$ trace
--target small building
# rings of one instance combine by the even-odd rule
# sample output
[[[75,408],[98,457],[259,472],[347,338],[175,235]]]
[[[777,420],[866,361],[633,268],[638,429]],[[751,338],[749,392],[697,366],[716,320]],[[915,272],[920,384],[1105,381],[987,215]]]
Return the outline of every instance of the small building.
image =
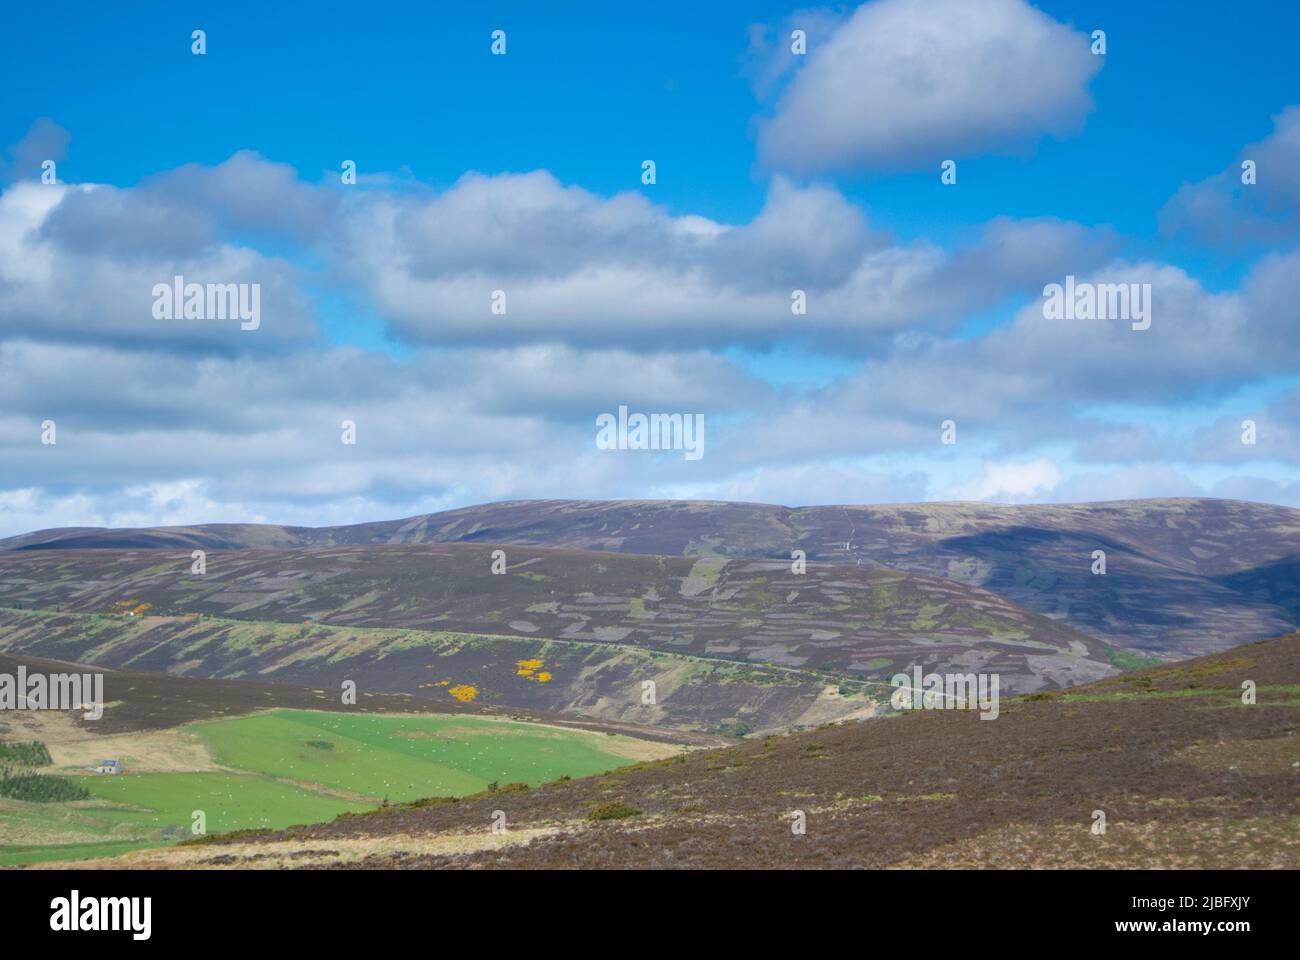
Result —
[[[121,773],[121,764],[119,760],[115,759],[107,759],[102,761],[95,771],[100,774],[117,774]]]

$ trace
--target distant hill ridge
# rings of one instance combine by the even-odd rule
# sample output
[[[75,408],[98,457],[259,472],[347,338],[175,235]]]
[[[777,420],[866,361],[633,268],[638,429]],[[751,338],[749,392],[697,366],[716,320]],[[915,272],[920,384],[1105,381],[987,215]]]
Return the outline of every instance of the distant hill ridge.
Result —
[[[204,547],[210,549],[287,548],[372,543],[401,543],[482,541],[669,555],[712,553],[730,556],[762,555],[813,534],[824,534],[828,548],[839,554],[844,545],[884,528],[934,536],[952,536],[1000,527],[1041,526],[1047,529],[1078,527],[1147,539],[1152,518],[1164,520],[1171,534],[1161,539],[1176,540],[1172,532],[1200,528],[1206,523],[1229,523],[1236,527],[1275,529],[1300,539],[1300,510],[1274,505],[1200,498],[1169,498],[1070,504],[1012,505],[969,502],[791,507],[761,503],[691,500],[531,500],[501,501],[393,520],[319,527],[245,523],[136,528],[71,527],[46,529],[0,540],[0,549]],[[721,537],[721,543],[706,544],[708,537]]]
[[[1241,501],[1183,498],[1052,505],[965,503],[791,507],[756,503],[651,500],[637,501],[533,500],[492,503],[397,520],[317,528],[254,524],[224,524],[112,530],[85,527],[38,531],[0,541],[0,552],[82,549],[285,550],[372,544],[481,543],[671,556],[789,559],[793,550],[803,550],[811,562],[887,568],[946,578],[994,592],[1033,612],[1056,619],[1117,646],[1157,654],[1193,655],[1288,632],[1300,624],[1300,510]],[[1106,575],[1093,575],[1093,553],[1106,553]]]

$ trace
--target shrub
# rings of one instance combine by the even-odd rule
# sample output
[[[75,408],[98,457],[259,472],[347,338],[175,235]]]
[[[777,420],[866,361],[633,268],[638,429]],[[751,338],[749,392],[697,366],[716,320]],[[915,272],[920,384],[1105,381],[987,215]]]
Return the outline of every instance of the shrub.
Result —
[[[460,803],[460,798],[453,796],[435,796],[431,797],[421,798],[404,805],[410,808],[420,808],[432,806],[439,806]]]
[[[273,836],[275,831],[268,828],[246,828],[222,833],[212,833],[188,837],[178,842],[178,846],[200,846],[220,841],[241,840]]]
[[[618,819],[636,816],[640,815],[643,811],[629,804],[619,801],[612,801],[595,806],[588,814],[587,819],[593,821]]]

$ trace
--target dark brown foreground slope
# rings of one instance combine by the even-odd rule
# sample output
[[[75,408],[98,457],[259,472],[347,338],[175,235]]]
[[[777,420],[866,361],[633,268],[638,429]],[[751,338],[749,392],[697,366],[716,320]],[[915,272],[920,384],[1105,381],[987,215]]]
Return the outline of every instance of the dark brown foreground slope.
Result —
[[[446,867],[1092,867],[1300,868],[1300,634],[1025,700],[1004,702],[997,720],[951,711],[920,712],[892,719],[853,723],[625,768],[599,777],[449,802],[432,801],[256,837],[218,839],[112,865]],[[508,833],[489,844],[491,819],[498,809],[507,817]],[[1257,685],[1258,703],[1243,705],[1240,685],[1248,680]],[[806,834],[791,832],[796,810],[806,815]],[[1105,813],[1106,833],[1093,833],[1097,810]]]

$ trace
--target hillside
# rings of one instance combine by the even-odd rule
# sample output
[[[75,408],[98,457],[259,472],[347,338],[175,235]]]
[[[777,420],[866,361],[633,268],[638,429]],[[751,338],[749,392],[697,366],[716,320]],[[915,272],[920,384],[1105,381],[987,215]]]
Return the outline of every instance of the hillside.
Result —
[[[1156,867],[1300,868],[1300,817],[1295,802],[1300,756],[1300,633],[1216,655],[1096,682],[1065,692],[1006,703],[993,723],[961,711],[923,711],[869,723],[851,723],[631,766],[599,776],[455,802],[430,800],[326,823],[177,847],[162,853],[135,854],[109,862],[114,867],[263,866],[446,868],[849,867],[855,868]],[[496,808],[505,812],[510,829],[498,837],[483,828]],[[1257,684],[1258,703],[1242,703],[1241,683]],[[798,812],[805,817],[806,833],[791,831]],[[1105,814],[1105,833],[1094,832],[1098,810]]]
[[[190,835],[194,811],[202,811],[203,829],[213,833],[329,819],[340,813],[374,809],[389,801],[410,801],[432,794],[472,794],[505,783],[539,783],[565,776],[584,776],[637,761],[674,755],[686,746],[715,745],[719,740],[621,724],[594,724],[512,710],[507,716],[473,704],[442,704],[411,696],[360,694],[355,704],[343,705],[336,693],[277,684],[195,679],[109,670],[104,676],[105,712],[99,719],[84,720],[81,711],[6,711],[0,718],[0,867],[49,861],[110,856],[129,850],[165,846]],[[83,665],[0,656],[0,672],[13,676],[20,665],[46,674],[88,670]],[[118,760],[124,772],[112,777],[91,773],[105,757]]]
[[[33,552],[87,548],[210,549],[295,548],[392,543],[472,543],[522,545],[654,555],[784,559],[799,548],[813,561],[942,577],[992,591],[1027,610],[1057,619],[1107,643],[1144,654],[1173,657],[1224,649],[1236,643],[1277,635],[1300,625],[1300,601],[1294,587],[1300,556],[1300,511],[1269,505],[1207,499],[1164,499],[1083,504],[1012,506],[964,503],[790,508],[763,504],[680,501],[521,501],[482,505],[402,520],[315,529],[259,525],[217,525],[139,530],[70,529],[38,532],[0,541],[0,551]],[[1107,575],[1091,574],[1092,553],[1106,550]]]
[[[0,648],[16,655],[80,659],[91,665],[226,679],[255,679],[331,690],[336,701],[347,681],[359,691],[393,693],[446,706],[462,703],[504,711],[562,713],[580,719],[655,725],[666,729],[737,733],[813,725],[835,719],[875,714],[881,685],[833,677],[825,673],[668,653],[605,642],[582,642],[448,632],[158,616],[132,618],[86,614],[0,610]],[[644,697],[646,682],[655,684],[652,701]]]
[[[488,780],[471,749],[465,770],[445,775],[457,799],[422,792],[409,776],[395,796],[417,802],[365,813],[386,790],[368,789],[308,750],[319,721],[283,716],[227,730],[259,730],[316,772],[305,797],[276,757],[258,757],[253,773],[190,763],[196,790],[214,777],[257,776],[278,819],[233,809],[222,823],[276,828],[259,836],[127,853],[123,866],[206,865],[403,866],[663,866],[1297,866],[1296,774],[1300,767],[1300,636],[1289,629],[1299,611],[1295,511],[1215,501],[1158,501],[1057,507],[928,506],[789,509],[745,504],[505,503],[400,522],[314,530],[258,526],[28,535],[0,549],[0,655],[108,666],[113,685],[136,677],[106,716],[165,726],[169,757],[188,757],[194,729],[175,727],[273,706],[329,706],[349,680],[373,708],[545,717],[610,733],[660,729],[662,738],[727,746],[644,762],[602,775],[472,796]],[[887,677],[910,667],[998,675],[1004,699],[994,722],[949,709],[894,715]],[[437,721],[396,726],[371,743],[369,727],[327,717],[341,749],[406,754],[405,738],[443,737]],[[64,844],[55,820],[14,807],[9,819]],[[1230,646],[1235,649],[1125,674],[1159,656]],[[321,796],[343,817],[285,831],[292,810],[322,821]],[[130,843],[155,845],[157,824],[135,811]],[[497,836],[481,829],[494,810],[505,810],[511,829]],[[36,841],[7,851],[16,861],[48,854]],[[1271,624],[1283,624],[1283,638],[1241,644]],[[1091,574],[1092,550],[1106,550],[1107,574]],[[192,573],[191,549],[205,549],[206,572]],[[1242,703],[1243,681],[1258,685],[1258,704]],[[188,708],[167,684],[193,684]],[[1107,815],[1106,835],[1090,832],[1096,810]],[[791,567],[793,550],[807,552],[806,570]],[[789,831],[796,812],[808,822],[804,835]],[[542,770],[542,747],[520,769]],[[78,831],[100,822],[71,811]],[[116,852],[97,832],[96,855]]]
[[[271,709],[328,710],[339,708],[340,698],[336,691],[277,682],[190,677],[89,665],[19,654],[0,653],[0,674],[14,675],[21,664],[30,672],[50,674],[95,670],[104,674],[105,714],[98,720],[86,721],[80,712],[18,711],[0,716],[0,740],[95,738],[144,733],[193,722],[229,718]],[[380,693],[359,690],[351,710],[357,713],[428,713],[453,717],[461,715],[508,718],[692,746],[717,746],[729,742],[726,738],[644,725],[588,720],[516,708],[505,710],[484,703],[434,700],[406,694]]]
[[[507,547],[504,574],[492,573],[492,545],[344,546],[293,551],[223,551],[210,554],[205,575],[191,575],[189,555],[145,551],[61,550],[0,553],[0,607],[101,614],[202,615],[239,620],[469,633],[599,644],[878,679],[917,663],[955,662],[1002,674],[1004,689],[1017,693],[1078,682],[1114,672],[1112,649],[1067,625],[1024,611],[992,593],[939,577],[900,573],[883,568],[814,563],[796,574],[790,562],[615,555],[584,551]],[[148,669],[177,669],[212,676],[264,670],[281,661],[301,662],[300,644],[289,644],[266,660],[248,659],[239,651],[223,655],[191,632],[186,643],[130,651]],[[36,654],[57,649],[59,656],[101,662],[109,652],[100,643],[84,648],[69,645],[47,628]],[[15,641],[0,633],[0,648]]]

